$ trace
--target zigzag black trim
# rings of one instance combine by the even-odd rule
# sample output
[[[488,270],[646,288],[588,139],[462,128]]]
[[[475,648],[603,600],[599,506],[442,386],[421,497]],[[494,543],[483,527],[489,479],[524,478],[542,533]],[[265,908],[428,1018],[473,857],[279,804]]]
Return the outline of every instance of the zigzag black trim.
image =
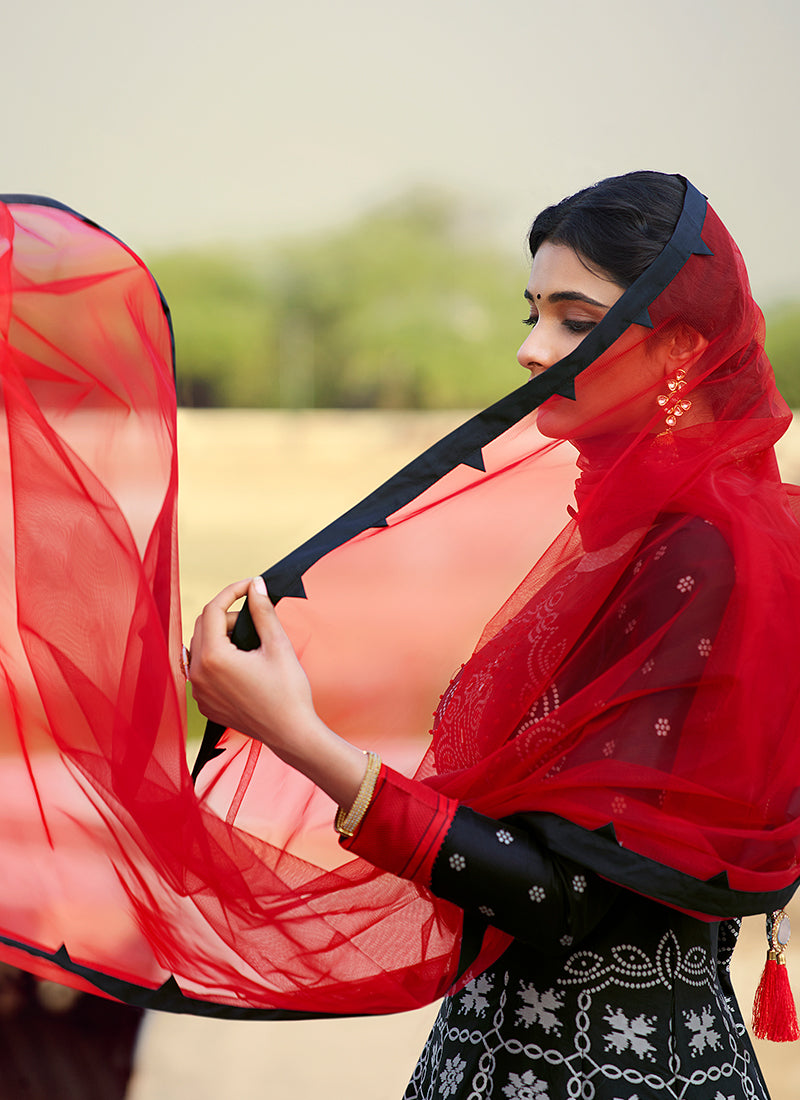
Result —
[[[432,446],[364,499],[263,574],[273,604],[288,596],[303,596],[302,575],[323,556],[366,530],[387,526],[387,518],[421,494],[461,463],[479,469],[478,459],[481,449],[556,393],[574,400],[574,378],[613,344],[632,323],[652,325],[647,310],[693,254],[711,255],[701,236],[707,208],[706,198],[682,176],[686,189],[682,211],[672,236],[654,262],[624,293],[603,318],[569,355],[474,417]],[[216,747],[224,729],[209,721],[191,774],[195,781],[203,766],[219,753]],[[259,643],[246,603],[233,631],[232,641],[243,650],[256,648]]]
[[[180,1014],[230,1019],[273,1020],[336,1018],[348,1014],[320,1013],[273,1009],[263,1009],[208,1001],[185,995],[172,974],[158,987],[152,988],[118,978],[73,961],[64,945],[54,952],[0,934],[0,944],[13,948],[32,957],[53,963],[67,973],[74,974],[95,987],[99,992],[122,1002],[141,1008]]]

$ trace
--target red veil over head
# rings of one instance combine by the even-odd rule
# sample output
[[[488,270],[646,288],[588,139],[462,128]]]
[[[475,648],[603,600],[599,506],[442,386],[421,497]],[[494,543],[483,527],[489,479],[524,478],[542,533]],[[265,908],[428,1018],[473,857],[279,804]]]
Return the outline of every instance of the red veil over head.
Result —
[[[791,897],[800,873],[798,692],[793,666],[800,609],[800,540],[791,491],[780,483],[772,446],[790,420],[763,350],[763,323],[736,246],[703,197],[690,184],[671,242],[571,355],[455,431],[264,576],[310,677],[319,713],[339,732],[450,796],[496,818],[522,814],[551,847],[625,886],[710,919],[779,907]],[[183,762],[183,721],[176,678],[178,642],[174,529],[174,400],[168,318],[152,278],[123,245],[63,207],[10,197],[2,209],[3,396],[8,435],[4,498],[12,537],[4,602],[3,875],[0,933],[6,956],[137,1003],[179,1011],[234,1015],[373,1013],[414,1007],[440,996],[459,975],[460,909],[344,853],[335,845],[328,800],[257,746],[234,732],[209,729],[192,783]],[[538,434],[535,409],[567,402],[579,418],[583,395],[619,369],[635,378],[643,357],[676,330],[700,334],[681,389],[663,393],[693,405],[668,434],[655,394],[649,419],[626,414],[643,396],[629,385],[625,403],[577,429],[578,507],[563,526],[575,476],[576,447]],[[485,965],[508,941],[489,929],[475,966]],[[246,610],[235,631],[238,645],[256,644]]]

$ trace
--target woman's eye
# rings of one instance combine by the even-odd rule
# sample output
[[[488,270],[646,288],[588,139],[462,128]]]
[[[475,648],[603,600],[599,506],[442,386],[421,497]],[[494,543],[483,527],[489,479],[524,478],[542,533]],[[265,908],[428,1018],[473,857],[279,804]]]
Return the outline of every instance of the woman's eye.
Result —
[[[532,315],[523,319],[523,324],[532,327],[537,323],[538,319],[538,315]]]
[[[572,320],[566,319],[563,323],[566,328],[573,334],[585,334],[595,327],[597,322],[589,320],[585,321]]]

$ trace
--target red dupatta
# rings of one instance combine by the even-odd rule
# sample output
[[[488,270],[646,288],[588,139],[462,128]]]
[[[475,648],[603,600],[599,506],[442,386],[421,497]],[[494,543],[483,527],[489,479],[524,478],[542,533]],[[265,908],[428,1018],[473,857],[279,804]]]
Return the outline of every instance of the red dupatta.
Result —
[[[620,883],[711,918],[776,908],[795,890],[800,840],[798,701],[793,665],[800,608],[800,542],[790,494],[779,482],[772,446],[790,422],[763,351],[763,324],[733,240],[689,184],[683,213],[670,244],[572,355],[462,427],[264,576],[310,676],[319,712],[339,732],[486,814],[528,814],[551,846]],[[171,338],[163,301],[145,267],[117,240],[58,205],[10,197],[2,209],[3,395],[8,434],[6,487],[8,583],[4,600],[3,871],[8,887],[0,912],[5,957],[139,1004],[204,1014],[271,1015],[379,1012],[415,1007],[443,994],[458,973],[459,909],[340,852],[330,827],[333,809],[321,794],[239,734],[210,730],[193,787],[184,763],[174,531],[175,475]],[[676,322],[689,325],[709,342],[687,373],[687,395],[706,415],[654,442],[664,411],[654,405],[652,423],[629,435],[584,434],[577,514],[559,534],[575,464],[570,443],[545,441],[535,430],[536,406],[563,400],[629,357]],[[700,582],[691,571],[672,579],[678,596],[660,594],[659,547],[695,533],[706,524],[717,564],[716,597],[698,623]],[[461,663],[465,664],[436,711],[432,744],[425,736],[441,688]],[[479,967],[503,948],[500,935],[488,939]],[[240,645],[252,644],[246,612],[237,628]],[[630,602],[645,609],[626,635]]]

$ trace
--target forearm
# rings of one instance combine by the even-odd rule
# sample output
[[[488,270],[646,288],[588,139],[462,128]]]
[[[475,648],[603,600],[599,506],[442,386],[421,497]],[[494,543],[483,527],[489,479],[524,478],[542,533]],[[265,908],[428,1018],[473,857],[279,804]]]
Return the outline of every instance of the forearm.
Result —
[[[307,777],[325,792],[337,805],[347,808],[354,802],[366,772],[367,760],[365,753],[330,730],[316,715],[314,720],[310,720],[307,727],[292,742],[272,749],[286,763]]]

